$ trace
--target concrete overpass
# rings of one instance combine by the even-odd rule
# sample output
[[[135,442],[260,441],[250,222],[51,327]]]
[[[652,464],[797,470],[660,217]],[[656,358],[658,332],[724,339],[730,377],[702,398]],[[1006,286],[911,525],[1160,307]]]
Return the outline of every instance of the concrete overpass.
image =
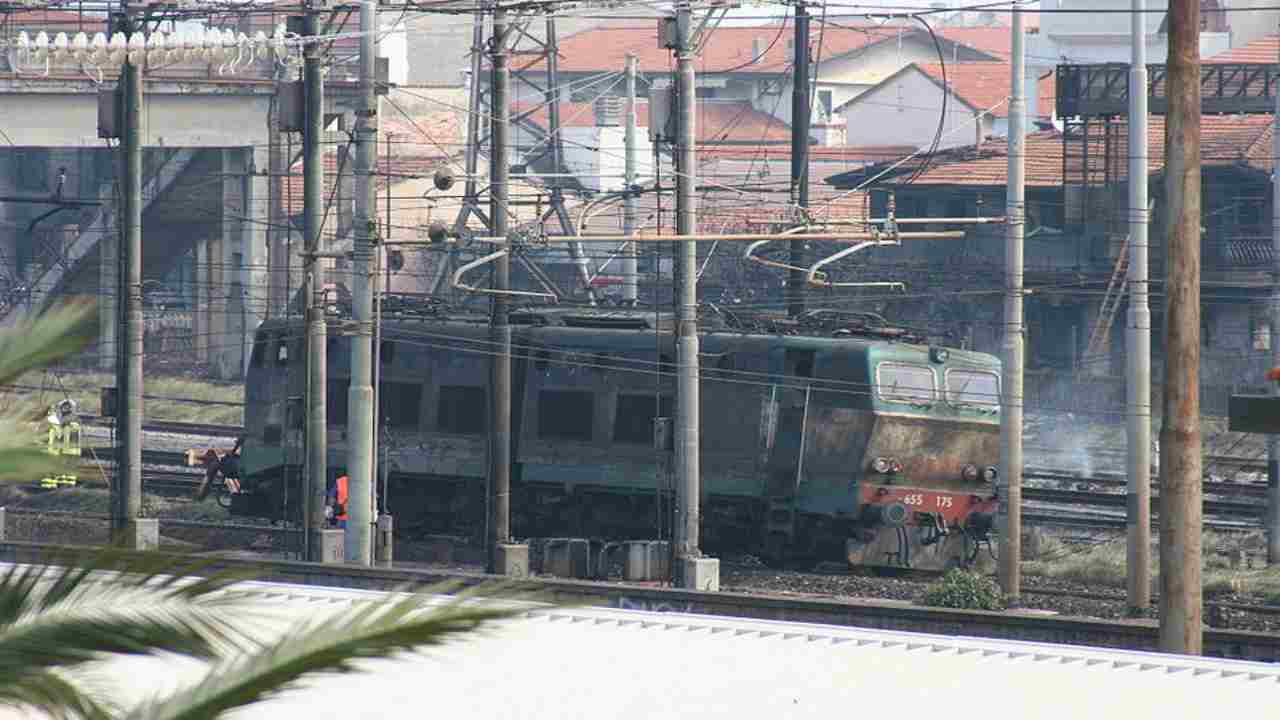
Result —
[[[279,201],[280,177],[290,165],[281,136],[272,129],[275,83],[269,79],[228,79],[208,76],[149,78],[146,85],[143,137],[146,148],[143,223],[144,279],[162,279],[185,256],[194,255],[192,318],[196,354],[221,378],[239,377],[252,332],[273,308],[283,307],[287,278],[268,267],[282,267],[290,231]],[[0,146],[0,195],[30,198],[50,197],[58,191],[60,169],[65,169],[62,197],[101,201],[100,207],[54,214],[30,234],[27,229],[41,206],[0,202],[0,279],[27,289],[22,298],[0,309],[5,313],[22,306],[36,311],[69,294],[95,294],[101,301],[102,334],[99,353],[105,368],[114,363],[116,255],[119,234],[114,176],[115,154],[97,134],[97,93],[114,88],[114,81],[69,74],[47,76],[1,74],[0,107],[6,108],[0,126],[9,147]],[[339,129],[355,100],[355,84],[337,81],[326,88],[326,112],[335,116],[331,129]],[[342,233],[348,213],[340,211],[326,226]],[[347,138],[335,132],[330,150]],[[301,248],[301,239],[295,232],[293,248]]]

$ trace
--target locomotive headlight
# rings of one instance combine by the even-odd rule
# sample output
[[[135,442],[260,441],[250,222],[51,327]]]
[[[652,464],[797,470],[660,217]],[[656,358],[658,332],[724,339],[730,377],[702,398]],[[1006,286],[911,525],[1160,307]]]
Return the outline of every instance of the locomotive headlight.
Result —
[[[994,466],[988,466],[983,472],[983,477],[986,481],[994,483],[998,477],[998,469]]]
[[[881,457],[875,459],[872,464],[872,468],[876,473],[885,474],[891,471],[891,463],[889,459]]]
[[[980,472],[977,466],[973,464],[966,464],[961,471],[961,477],[964,482],[976,482],[979,478]]]

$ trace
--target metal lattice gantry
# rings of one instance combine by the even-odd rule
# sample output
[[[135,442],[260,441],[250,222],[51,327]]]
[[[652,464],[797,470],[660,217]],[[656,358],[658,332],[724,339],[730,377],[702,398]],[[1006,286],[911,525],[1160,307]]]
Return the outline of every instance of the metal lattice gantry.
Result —
[[[539,13],[514,16],[509,32],[511,55],[517,60],[510,72],[514,85],[530,89],[541,102],[515,109],[510,116],[510,125],[542,136],[534,150],[519,163],[528,168],[549,166],[547,176],[540,181],[547,191],[547,201],[536,223],[539,227],[551,220],[559,226],[559,238],[568,240],[568,250],[579,270],[581,289],[590,300],[594,300],[590,269],[581,243],[569,240],[577,231],[565,205],[565,188],[570,185],[561,132],[560,103],[562,96],[557,67],[558,55],[556,21],[553,13],[543,14],[545,37],[539,38],[529,29]],[[474,26],[470,81],[471,85],[465,159],[466,182],[462,206],[453,224],[455,233],[463,232],[473,215],[487,229],[492,228],[492,220],[482,205],[487,202],[488,188],[480,179],[480,158],[488,152],[490,136],[486,121],[490,114],[491,88],[483,81],[488,51],[484,15],[477,14]],[[543,290],[556,298],[572,294],[557,286],[552,277],[527,254],[519,253],[513,257]],[[433,293],[448,293],[448,281],[461,260],[452,256],[441,265],[432,283]],[[529,119],[545,108],[547,119],[546,129],[533,126]],[[547,233],[547,237],[556,238],[557,233]]]
[[[1201,65],[1202,112],[1206,114],[1272,114],[1275,109],[1275,94],[1280,77],[1280,63],[1214,63]],[[1129,65],[1124,63],[1102,64],[1064,64],[1056,67],[1056,108],[1061,117],[1100,117],[1127,113],[1129,86]],[[1167,113],[1168,107],[1166,65],[1148,65],[1148,107],[1151,114],[1162,115]]]

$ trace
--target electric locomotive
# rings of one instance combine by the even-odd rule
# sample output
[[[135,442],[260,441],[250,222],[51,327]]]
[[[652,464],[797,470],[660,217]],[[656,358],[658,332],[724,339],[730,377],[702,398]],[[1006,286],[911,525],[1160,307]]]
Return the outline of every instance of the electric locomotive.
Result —
[[[854,565],[939,570],[970,563],[989,540],[997,499],[1000,363],[989,354],[923,343],[919,337],[862,317],[815,311],[797,321],[748,322],[727,313],[708,314],[700,341],[702,543],[709,551],[759,554],[772,562],[843,559]],[[670,318],[637,312],[536,309],[513,313],[511,473],[513,533],[519,537],[653,538],[671,532],[673,494],[672,420],[675,406],[675,348]],[[482,533],[484,528],[489,360],[493,352],[486,319],[432,312],[383,314],[378,396],[380,499],[406,533]],[[306,352],[301,321],[272,320],[257,331],[246,383],[245,441],[241,453],[241,492],[233,496],[232,513],[293,520],[301,517]],[[349,338],[341,336],[342,319],[332,318],[328,338],[328,453],[333,476],[345,471]]]

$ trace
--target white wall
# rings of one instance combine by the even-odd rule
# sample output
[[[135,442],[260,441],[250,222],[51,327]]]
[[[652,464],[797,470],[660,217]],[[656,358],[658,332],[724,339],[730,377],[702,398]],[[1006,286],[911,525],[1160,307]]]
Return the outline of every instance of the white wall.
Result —
[[[624,188],[625,154],[625,129],[621,126],[602,127],[567,127],[562,130],[565,140],[565,161],[570,171],[579,175],[578,180],[587,188],[594,191],[615,191]],[[637,172],[642,183],[651,179],[653,171],[652,148],[646,128],[639,128],[637,135]]]
[[[406,25],[402,22],[387,28],[379,40],[378,53],[380,57],[389,58],[389,82],[396,85],[404,85],[408,83],[409,70]]]
[[[917,147],[930,144],[935,136],[942,107],[943,90],[920,72],[909,72],[890,83],[864,94],[844,111],[848,126],[848,142],[857,145],[912,145]],[[975,138],[974,111],[951,98],[949,103],[940,149],[974,144]],[[996,134],[994,120],[988,116],[984,121],[984,135]]]
[[[849,56],[815,64],[812,76],[818,89],[832,90],[833,107],[837,107],[860,95],[907,65],[913,63],[938,63],[937,52],[931,43],[927,45],[907,34],[900,42],[886,42]],[[772,114],[787,123],[791,124],[791,100],[792,84],[788,82],[769,88],[775,92],[760,94],[753,105],[757,110]],[[823,121],[815,110],[813,122]],[[951,62],[954,58],[947,55],[946,61]]]
[[[150,94],[144,97],[144,145],[222,147],[266,144],[267,140],[266,118],[270,99],[267,95],[164,95]],[[97,95],[90,93],[7,93],[0,91],[0,107],[4,108],[4,129],[14,145],[24,146],[101,146],[105,142],[97,136]]]
[[[1027,46],[1027,64],[1047,67],[1055,64],[1065,57],[1067,62],[1082,63],[1128,62],[1131,56],[1130,29],[1130,15],[1119,13],[1092,14],[1085,12],[1054,13],[1054,9],[1079,10],[1130,10],[1131,0],[1042,0],[1041,28],[1038,36],[1029,36]],[[1157,34],[1164,17],[1162,12],[1149,12],[1142,15],[1147,36],[1148,62],[1155,64],[1164,63],[1167,56],[1167,36]],[[1232,47],[1230,33],[1200,33],[1200,57],[1210,57]],[[1148,10],[1163,10],[1168,8],[1167,0],[1147,0]],[[1253,22],[1253,18],[1243,22],[1233,17],[1233,25],[1244,25]],[[1275,24],[1274,20],[1265,27],[1274,32]]]

